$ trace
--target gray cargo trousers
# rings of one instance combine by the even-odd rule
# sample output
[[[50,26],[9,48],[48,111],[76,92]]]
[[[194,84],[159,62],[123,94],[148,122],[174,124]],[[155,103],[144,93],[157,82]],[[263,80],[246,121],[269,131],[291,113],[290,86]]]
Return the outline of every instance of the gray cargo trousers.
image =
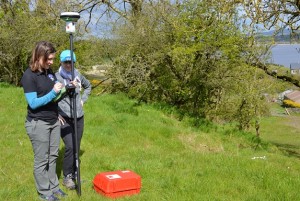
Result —
[[[56,162],[58,157],[60,138],[60,125],[59,121],[53,124],[44,121],[31,119],[31,121],[25,120],[25,126],[26,130],[32,144],[34,155],[34,170],[33,172],[37,191],[40,195],[51,196],[55,191],[59,190],[59,183],[56,172]]]

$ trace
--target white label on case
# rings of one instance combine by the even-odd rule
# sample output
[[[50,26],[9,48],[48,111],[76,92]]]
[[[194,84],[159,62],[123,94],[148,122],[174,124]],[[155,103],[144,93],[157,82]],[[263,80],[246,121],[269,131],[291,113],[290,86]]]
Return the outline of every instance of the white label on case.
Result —
[[[117,179],[121,178],[121,176],[117,174],[113,174],[111,175],[107,175],[105,176],[109,179]]]

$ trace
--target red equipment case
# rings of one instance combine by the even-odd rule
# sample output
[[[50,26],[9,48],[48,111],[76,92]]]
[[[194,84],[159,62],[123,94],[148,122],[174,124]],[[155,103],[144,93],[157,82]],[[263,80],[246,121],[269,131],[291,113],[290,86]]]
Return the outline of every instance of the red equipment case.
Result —
[[[97,193],[101,194],[107,197],[114,198],[123,196],[128,195],[136,194],[140,192],[141,184],[141,177],[137,174],[129,170],[126,170],[122,171],[117,171],[100,173],[96,175],[93,181],[94,187]]]

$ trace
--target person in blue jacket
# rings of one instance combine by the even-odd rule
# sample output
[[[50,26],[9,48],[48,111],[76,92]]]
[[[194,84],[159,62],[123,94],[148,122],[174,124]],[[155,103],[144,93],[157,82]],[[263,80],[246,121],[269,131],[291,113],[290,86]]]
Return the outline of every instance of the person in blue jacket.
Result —
[[[65,85],[69,85],[70,83],[76,86],[75,90],[76,104],[77,134],[78,150],[80,150],[80,144],[83,133],[84,127],[84,116],[83,105],[87,100],[90,94],[91,90],[91,85],[88,79],[87,79],[74,67],[74,80],[72,79],[71,50],[65,50],[61,52],[60,57],[61,66],[56,74],[55,74],[59,82],[63,83]],[[65,145],[65,150],[63,160],[63,185],[67,188],[71,190],[75,189],[75,184],[74,180],[76,176],[75,160],[74,153],[75,148],[74,143],[74,139],[75,135],[74,130],[74,117],[72,105],[71,101],[70,96],[65,96],[59,103],[59,117],[61,124],[61,136],[63,141]],[[73,61],[76,62],[76,56],[73,52]]]
[[[59,188],[59,181],[56,172],[56,163],[58,156],[60,140],[60,124],[58,118],[58,102],[53,101],[58,95],[62,89],[63,85],[57,81],[55,74],[51,70],[55,56],[56,51],[54,47],[50,42],[44,41],[39,41],[33,49],[29,67],[23,74],[21,81],[27,103],[27,114],[25,123],[25,127],[33,148],[34,156],[34,168],[33,172],[35,181],[36,189],[41,200],[59,200],[59,197],[63,197],[67,195]]]

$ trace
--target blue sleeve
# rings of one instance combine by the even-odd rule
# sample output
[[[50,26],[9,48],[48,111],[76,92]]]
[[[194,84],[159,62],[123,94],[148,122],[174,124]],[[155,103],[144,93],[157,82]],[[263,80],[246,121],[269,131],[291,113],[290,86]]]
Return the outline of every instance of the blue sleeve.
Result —
[[[25,95],[28,105],[33,109],[37,109],[37,108],[42,106],[45,105],[50,102],[57,96],[56,92],[52,89],[49,93],[43,96],[38,98],[37,96],[37,92],[33,92],[25,93]]]

